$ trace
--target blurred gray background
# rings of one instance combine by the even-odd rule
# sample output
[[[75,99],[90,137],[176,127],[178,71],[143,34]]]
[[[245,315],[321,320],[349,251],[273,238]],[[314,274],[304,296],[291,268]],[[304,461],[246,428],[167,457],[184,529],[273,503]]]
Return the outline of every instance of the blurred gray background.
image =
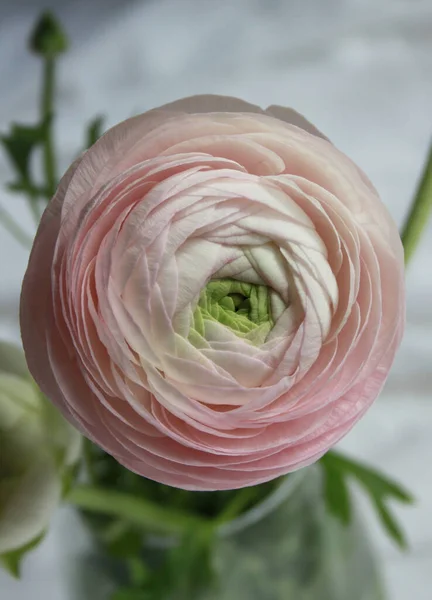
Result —
[[[62,170],[67,166],[83,143],[85,122],[96,114],[105,114],[107,127],[133,114],[185,95],[208,92],[235,95],[264,106],[271,104],[290,105],[307,116],[363,168],[375,184],[398,224],[403,222],[432,133],[432,0],[74,0],[43,2],[36,0],[0,1],[0,131],[5,131],[11,120],[32,122],[36,117],[41,64],[26,51],[26,36],[41,8],[54,8],[69,33],[73,48],[62,60],[59,75],[57,136]],[[403,555],[390,544],[371,515],[370,523],[375,542],[384,564],[390,600],[430,600],[432,579],[432,478],[430,464],[432,453],[432,222],[407,273],[408,299],[407,332],[385,391],[366,417],[341,444],[343,448],[383,469],[406,484],[418,498],[414,508],[394,507],[409,536],[411,550]],[[77,565],[89,542],[70,509],[60,509],[46,541],[25,563],[22,582],[15,582],[0,572],[0,598],[6,600],[84,600],[73,591]],[[0,229],[0,337],[18,341],[17,307],[20,284],[28,255],[6,232]],[[31,233],[32,223],[24,202],[2,189],[11,172],[4,156],[0,156],[0,204],[8,208]]]

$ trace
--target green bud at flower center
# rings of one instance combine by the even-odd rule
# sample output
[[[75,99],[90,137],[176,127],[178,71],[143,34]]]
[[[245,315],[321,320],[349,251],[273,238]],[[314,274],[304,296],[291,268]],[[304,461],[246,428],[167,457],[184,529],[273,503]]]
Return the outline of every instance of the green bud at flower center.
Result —
[[[193,344],[196,333],[205,338],[205,331],[206,321],[216,321],[228,327],[240,337],[247,339],[253,344],[258,345],[264,343],[266,336],[273,326],[270,298],[271,288],[265,285],[260,285],[238,281],[233,279],[221,279],[210,281],[201,291],[198,303],[193,316],[193,329],[188,337]]]

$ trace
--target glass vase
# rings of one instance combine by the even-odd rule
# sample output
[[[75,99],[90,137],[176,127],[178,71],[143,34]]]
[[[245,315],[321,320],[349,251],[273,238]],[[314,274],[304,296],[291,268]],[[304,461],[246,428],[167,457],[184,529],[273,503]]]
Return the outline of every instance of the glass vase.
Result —
[[[192,600],[381,600],[385,598],[382,587],[376,558],[369,544],[361,516],[355,510],[350,525],[345,525],[330,515],[326,509],[322,491],[321,473],[319,468],[311,467],[286,477],[279,487],[259,504],[232,521],[220,526],[213,548],[213,560],[216,576],[212,585],[198,593]],[[164,559],[164,555],[176,541],[168,538],[148,536],[145,541],[144,558],[154,564]]]

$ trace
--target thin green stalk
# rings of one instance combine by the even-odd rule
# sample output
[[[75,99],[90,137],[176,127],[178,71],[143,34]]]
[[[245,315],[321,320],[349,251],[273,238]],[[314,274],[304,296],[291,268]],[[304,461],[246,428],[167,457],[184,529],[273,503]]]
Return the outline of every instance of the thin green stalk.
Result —
[[[43,147],[44,172],[47,191],[47,195],[50,199],[54,194],[57,186],[56,171],[56,164],[53,140],[52,120],[54,111],[55,71],[55,59],[52,57],[44,57],[44,63],[43,82],[41,100],[41,120],[45,125],[45,133]]]
[[[207,524],[206,520],[179,510],[167,509],[142,498],[118,491],[85,485],[78,485],[71,490],[66,498],[67,501],[81,509],[119,518],[151,531],[175,535],[183,534],[191,528]]]
[[[258,491],[254,485],[237,491],[233,498],[216,518],[216,519],[219,524],[224,523],[233,519],[240,515],[247,506],[256,498]]]
[[[17,241],[23,245],[26,249],[31,248],[32,244],[32,239],[21,227],[5,209],[0,205],[0,221],[4,227]]]
[[[88,478],[91,484],[95,484],[97,481],[96,473],[95,472],[92,458],[91,453],[92,446],[92,442],[85,437],[83,440],[83,457],[84,463]]]
[[[428,220],[432,207],[432,144],[431,144],[425,165],[416,194],[402,231],[401,237],[405,253],[405,264],[408,264],[416,249]]]

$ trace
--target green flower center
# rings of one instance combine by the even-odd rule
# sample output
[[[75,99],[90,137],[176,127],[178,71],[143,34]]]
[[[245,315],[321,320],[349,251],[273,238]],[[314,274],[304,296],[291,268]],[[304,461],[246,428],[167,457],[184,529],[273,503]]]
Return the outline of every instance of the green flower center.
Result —
[[[193,323],[188,339],[197,346],[197,335],[206,338],[206,321],[216,321],[226,326],[239,336],[248,340],[255,345],[263,344],[266,337],[273,326],[270,297],[271,289],[267,286],[247,283],[231,279],[211,280],[201,292],[198,303],[193,315]]]

